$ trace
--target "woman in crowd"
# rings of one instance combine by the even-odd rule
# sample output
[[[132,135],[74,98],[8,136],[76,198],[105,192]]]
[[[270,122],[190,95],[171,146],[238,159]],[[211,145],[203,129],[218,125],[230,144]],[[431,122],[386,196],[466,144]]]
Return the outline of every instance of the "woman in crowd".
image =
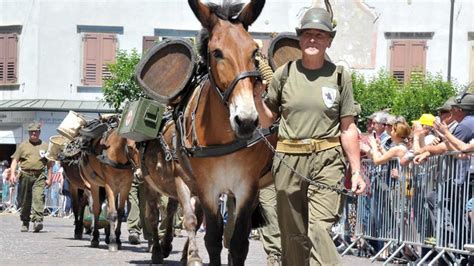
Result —
[[[396,122],[393,126],[390,133],[393,145],[387,152],[377,143],[376,139],[371,136],[369,139],[370,148],[367,152],[370,156],[375,164],[378,165],[383,164],[389,162],[393,158],[398,158],[402,160],[401,163],[404,164],[408,163],[409,156],[407,156],[409,149],[409,139],[411,134],[411,130],[409,125],[405,122]]]

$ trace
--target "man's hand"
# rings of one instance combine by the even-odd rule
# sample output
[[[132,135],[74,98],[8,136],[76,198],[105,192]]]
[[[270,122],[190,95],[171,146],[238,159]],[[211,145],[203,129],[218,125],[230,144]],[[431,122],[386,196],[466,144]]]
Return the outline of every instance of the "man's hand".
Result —
[[[437,134],[444,137],[449,131],[448,127],[447,126],[444,122],[440,122],[436,121],[434,123],[434,128]]]
[[[366,184],[364,180],[359,172],[354,172],[354,173],[351,178],[351,180],[352,186],[351,191],[357,195],[360,195],[365,192]]]
[[[45,187],[48,188],[50,187],[52,183],[50,179],[48,179],[50,178],[46,179],[45,183]]]
[[[262,95],[267,89],[267,83],[264,79],[262,82],[257,82],[256,86],[254,86],[254,100],[257,101],[261,101]]]
[[[426,161],[426,159],[430,156],[430,152],[429,151],[425,151],[427,152],[424,152],[420,154],[415,156],[413,160],[413,162],[417,165],[422,163]]]
[[[412,127],[413,135],[420,138],[425,137],[425,133],[423,127],[419,122],[415,122]]]
[[[12,185],[16,184],[17,180],[17,176],[15,175],[15,171],[12,171],[11,169],[9,178],[8,180],[11,185]]]

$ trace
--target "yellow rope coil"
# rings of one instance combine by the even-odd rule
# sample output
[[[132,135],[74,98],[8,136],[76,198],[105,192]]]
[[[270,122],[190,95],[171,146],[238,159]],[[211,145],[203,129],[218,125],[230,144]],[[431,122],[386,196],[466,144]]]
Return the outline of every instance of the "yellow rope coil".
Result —
[[[268,63],[267,59],[265,58],[263,54],[259,53],[256,57],[256,59],[258,63],[258,69],[262,76],[262,77],[267,83],[269,86],[271,79],[272,81],[273,73],[273,72],[271,68]]]

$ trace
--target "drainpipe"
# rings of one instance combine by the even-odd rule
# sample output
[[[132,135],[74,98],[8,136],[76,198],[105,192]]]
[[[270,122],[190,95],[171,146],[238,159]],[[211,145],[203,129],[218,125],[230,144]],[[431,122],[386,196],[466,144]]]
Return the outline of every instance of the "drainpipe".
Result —
[[[447,81],[450,82],[451,80],[451,70],[452,52],[453,26],[453,22],[454,4],[455,0],[451,0],[450,19],[449,39],[448,58],[448,64],[447,77]]]

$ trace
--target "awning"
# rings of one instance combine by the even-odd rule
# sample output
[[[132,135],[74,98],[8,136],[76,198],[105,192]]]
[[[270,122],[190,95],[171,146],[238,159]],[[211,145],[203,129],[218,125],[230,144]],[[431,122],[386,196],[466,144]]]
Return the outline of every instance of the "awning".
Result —
[[[115,113],[115,109],[109,106],[106,102],[100,101],[91,101],[69,100],[62,100],[40,99],[23,99],[21,100],[0,100],[0,111],[65,111],[88,112],[111,113]]]
[[[22,137],[22,127],[17,127],[13,128],[2,128],[0,131],[0,144],[15,144],[20,142]]]

